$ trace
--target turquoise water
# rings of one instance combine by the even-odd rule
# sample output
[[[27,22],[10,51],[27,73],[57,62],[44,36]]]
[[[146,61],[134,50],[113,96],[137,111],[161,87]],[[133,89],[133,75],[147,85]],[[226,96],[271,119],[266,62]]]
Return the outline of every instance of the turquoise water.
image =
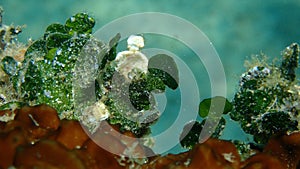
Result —
[[[245,59],[253,54],[258,54],[262,52],[271,57],[278,57],[282,49],[293,42],[300,42],[300,33],[299,29],[300,25],[300,0],[254,0],[250,1],[240,0],[219,0],[211,1],[207,0],[203,1],[193,0],[186,1],[178,0],[165,1],[135,0],[63,0],[47,0],[43,1],[35,0],[26,0],[26,2],[19,0],[1,0],[0,4],[4,7],[5,12],[3,20],[5,24],[26,25],[18,40],[25,42],[28,38],[37,39],[42,36],[47,26],[51,23],[58,22],[63,23],[69,17],[78,12],[87,12],[96,19],[95,31],[115,19],[131,14],[143,12],[159,12],[172,14],[182,18],[190,22],[203,31],[211,41],[219,55],[225,70],[227,81],[227,94],[228,98],[232,98],[237,88],[237,83],[239,79],[239,75],[244,71],[243,64]],[[159,43],[155,43],[155,37],[148,36],[149,46],[157,47],[157,44],[162,44],[161,47],[169,50],[182,57],[192,70],[199,85],[200,100],[210,97],[210,85],[207,73],[201,62],[196,62],[185,57],[196,55],[188,49],[182,50],[184,45],[162,38]],[[154,127],[156,132],[168,126],[175,118],[177,106],[173,106],[178,103],[178,90],[173,95],[172,91],[168,91],[168,112],[175,112],[171,114],[169,113],[162,116],[164,120]],[[236,129],[231,133],[232,129],[228,128],[224,133],[224,138],[244,138],[242,133]],[[170,152],[180,151],[177,148]]]
[[[261,51],[270,56],[278,56],[279,51],[292,42],[299,42],[300,33],[299,29],[300,23],[300,1],[296,0],[269,0],[263,1],[259,0],[247,1],[230,0],[200,1],[194,0],[186,1],[174,0],[170,1],[128,0],[66,0],[62,1],[58,0],[47,0],[43,1],[33,0],[27,0],[26,2],[19,0],[1,0],[1,5],[5,8],[4,23],[18,25],[27,25],[20,37],[21,42],[29,38],[36,39],[42,36],[45,29],[50,23],[57,22],[63,23],[68,17],[78,12],[87,12],[93,16],[96,20],[95,30],[115,19],[130,14],[142,12],[158,12],[169,13],[185,19],[191,22],[205,33],[214,45],[224,65],[227,77],[228,83],[233,85],[228,85],[228,94],[230,98],[235,90],[236,82],[243,69],[242,65],[246,57],[252,54],[259,54]]]

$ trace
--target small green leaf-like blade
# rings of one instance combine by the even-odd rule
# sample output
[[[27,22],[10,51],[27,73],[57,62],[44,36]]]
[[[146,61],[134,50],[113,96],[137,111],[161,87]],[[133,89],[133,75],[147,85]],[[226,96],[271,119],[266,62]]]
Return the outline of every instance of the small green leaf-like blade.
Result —
[[[71,38],[71,36],[67,34],[59,33],[53,33],[49,35],[48,36],[46,40],[46,45],[48,49],[58,48],[59,47],[65,42],[69,39]]]
[[[109,46],[110,48],[115,47],[118,43],[121,37],[120,33],[117,33],[109,42]]]
[[[121,37],[120,33],[117,33],[109,42],[109,46],[107,47],[109,47],[108,51],[104,56],[102,60],[101,59],[100,69],[103,69],[105,66],[109,61],[113,61],[116,57],[117,53],[116,52],[116,48]]]
[[[25,60],[28,59],[30,60],[33,56],[35,56],[36,53],[39,53],[40,56],[38,57],[46,55],[47,51],[46,46],[46,41],[42,39],[39,40],[37,40],[32,44],[30,45],[26,51],[25,56]]]
[[[53,60],[56,54],[57,50],[57,48],[51,48],[53,49],[49,50],[45,57],[47,59],[51,61]]]
[[[180,136],[180,142],[181,146],[188,149],[192,149],[196,143],[197,144],[199,142],[199,138],[201,131],[204,125],[197,121],[192,121],[188,123],[184,126],[184,127],[182,132]]]
[[[54,24],[49,25],[46,29],[44,36],[44,38],[45,40],[48,36],[49,35],[53,33],[61,33],[66,34],[68,33],[64,25],[58,23],[54,23]]]
[[[211,98],[207,99],[204,99],[204,100],[200,102],[199,107],[199,113],[200,117],[204,118],[208,115],[211,103]]]
[[[80,33],[91,33],[93,28],[95,24],[95,22],[94,18],[90,17],[88,14],[84,13],[79,13],[74,16],[71,17],[66,21],[65,26],[68,30],[69,29],[71,34],[72,34],[75,32],[82,34]]]
[[[298,66],[299,58],[299,50],[300,52],[299,46],[297,43],[293,43],[284,50],[283,54],[283,58],[282,63],[280,68],[284,78],[292,82],[293,81],[295,80],[296,76],[296,70]]]
[[[224,106],[223,110],[223,114],[226,114],[232,110],[232,104],[225,98],[221,96],[216,96],[216,97],[205,99],[204,100],[200,102],[199,107],[199,115],[203,118],[204,118],[209,114],[210,110],[213,111],[219,106]],[[214,103],[213,105],[211,104],[212,102]]]
[[[191,121],[185,125],[182,132],[180,136],[180,142],[181,146],[188,149],[192,149],[195,145],[199,143],[199,138],[201,134],[202,130],[205,125],[206,121],[207,122],[205,118],[201,123],[197,121]],[[218,138],[222,135],[222,131],[224,130],[226,122],[224,118],[222,117],[218,123],[218,124],[213,132],[210,136],[210,137],[214,138]]]
[[[169,56],[165,54],[159,54],[154,56],[149,59],[148,68],[149,72],[154,76],[159,77],[164,83],[166,85],[170,88],[172,89],[176,89],[178,86],[179,78],[178,69],[176,64],[172,57]]]
[[[3,69],[5,73],[11,76],[15,75],[17,71],[17,69],[18,63],[12,58],[13,57],[7,56],[3,58],[1,62],[1,68]]]

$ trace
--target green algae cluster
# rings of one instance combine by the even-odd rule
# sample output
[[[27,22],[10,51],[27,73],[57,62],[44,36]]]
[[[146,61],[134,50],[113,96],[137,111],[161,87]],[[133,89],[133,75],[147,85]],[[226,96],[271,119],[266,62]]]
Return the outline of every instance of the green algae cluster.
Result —
[[[238,121],[245,132],[254,136],[254,142],[261,144],[265,144],[272,136],[294,131],[299,129],[298,123],[300,122],[299,112],[300,108],[299,106],[300,102],[299,97],[299,88],[296,77],[296,70],[298,66],[299,56],[299,44],[293,43],[282,52],[282,59],[281,64],[277,64],[270,65],[266,63],[259,62],[253,63],[249,70],[241,76],[239,91],[235,95],[233,101],[234,108],[230,115],[233,120]]]
[[[92,30],[95,24],[95,19],[84,13],[79,13],[66,20],[64,24],[55,23],[48,26],[42,38],[35,41],[27,48],[22,61],[17,61],[11,56],[5,56],[1,61],[1,68],[9,78],[9,80],[18,96],[13,102],[7,102],[1,105],[0,109],[10,109],[13,107],[20,107],[24,105],[36,105],[45,103],[55,108],[58,112],[61,118],[81,120],[89,129],[93,130],[98,126],[91,123],[100,123],[93,117],[85,117],[86,106],[90,106],[92,110],[104,111],[108,111],[110,115],[107,120],[112,124],[119,125],[122,132],[128,130],[139,136],[149,133],[149,126],[158,118],[160,114],[154,107],[154,98],[152,92],[164,92],[166,87],[173,89],[178,88],[178,74],[177,67],[173,59],[166,55],[161,55],[153,56],[149,61],[149,70],[145,73],[139,73],[128,83],[123,77],[119,76],[118,81],[113,83],[112,78],[122,73],[116,71],[119,62],[115,60],[117,53],[116,49],[120,36],[118,33],[108,44],[94,38],[92,34]],[[105,105],[104,110],[99,110],[93,103],[88,103],[90,95],[84,92],[90,89],[93,89],[95,93],[95,101]],[[153,63],[167,63],[161,60],[168,61],[166,67],[171,68],[176,75],[173,77],[165,71],[157,68]],[[123,102],[118,97],[123,95],[125,90],[129,90],[129,103]],[[79,112],[75,110],[77,103],[82,107]],[[123,89],[124,86],[128,86],[128,88]],[[144,116],[145,112],[149,113]]]
[[[230,118],[239,123],[244,132],[253,136],[253,142],[251,142],[252,147],[260,148],[264,146],[270,138],[294,132],[300,130],[300,87],[298,84],[297,75],[297,71],[299,59],[299,46],[297,43],[293,43],[282,52],[282,59],[280,63],[275,63],[269,64],[266,60],[266,56],[254,57],[252,61],[247,61],[247,71],[241,75],[239,83],[239,88],[231,102],[226,99],[219,96],[202,100],[199,106],[199,116],[203,118],[201,122],[197,121],[192,121],[185,126],[181,135],[180,142],[184,148],[192,149],[199,141],[199,136],[203,129],[208,114],[213,112],[212,108],[220,105],[212,105],[214,99],[224,100],[224,109],[222,117],[219,117],[219,121],[215,131],[211,133],[211,137],[216,138],[220,137],[225,126],[224,114],[228,113]],[[253,153],[248,143],[236,140],[232,140],[239,150],[242,156],[248,157]]]
[[[178,72],[176,64],[170,56],[161,54],[150,57],[148,64],[148,69],[147,73],[140,72],[135,75],[130,82],[126,81],[123,76],[118,73],[120,72],[113,72],[116,70],[117,64],[115,60],[107,61],[106,65],[97,78],[97,84],[99,84],[99,90],[101,90],[98,99],[106,104],[111,116],[108,119],[109,123],[119,125],[121,131],[131,130],[136,136],[142,136],[150,132],[149,126],[156,122],[160,115],[155,106],[154,94],[165,92],[166,88],[176,89],[178,86]],[[169,62],[164,66],[154,68],[153,63],[162,62],[162,60],[168,60]],[[105,83],[98,83],[104,80],[105,78]],[[173,72],[174,76],[169,73],[167,72]],[[116,81],[113,82],[113,76]]]
[[[10,56],[6,56],[1,62],[2,68],[9,76],[15,90],[22,99],[19,101],[32,104],[39,104],[46,103],[56,108],[58,112],[71,111],[73,107],[72,88],[71,81],[73,74],[73,69],[79,52],[91,35],[92,29],[95,23],[94,19],[83,13],[80,13],[68,19],[64,25],[60,24],[53,24],[48,26],[42,38],[30,45],[25,54],[23,62],[17,62]]]

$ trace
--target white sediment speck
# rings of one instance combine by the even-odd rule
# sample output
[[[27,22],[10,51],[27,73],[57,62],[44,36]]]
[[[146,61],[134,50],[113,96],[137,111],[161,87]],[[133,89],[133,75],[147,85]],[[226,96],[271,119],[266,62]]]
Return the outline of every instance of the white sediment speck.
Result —
[[[70,20],[71,18],[71,22],[75,22],[76,18],[75,20],[75,17],[71,17]]]
[[[236,161],[234,160],[235,158],[235,157],[232,153],[232,152],[228,153],[224,153],[222,154],[225,160],[232,163]]]
[[[58,49],[56,52],[56,55],[61,55],[62,51],[62,49]]]
[[[48,90],[44,90],[44,95],[49,98],[52,98],[51,93],[52,92]]]

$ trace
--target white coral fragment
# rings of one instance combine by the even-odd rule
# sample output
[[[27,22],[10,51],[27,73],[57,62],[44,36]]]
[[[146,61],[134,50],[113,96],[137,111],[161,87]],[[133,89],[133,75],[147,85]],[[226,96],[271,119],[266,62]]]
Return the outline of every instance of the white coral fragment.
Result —
[[[116,57],[116,61],[118,62],[117,71],[124,76],[126,80],[131,81],[132,78],[139,72],[147,73],[148,67],[148,59],[144,54],[139,51],[140,48],[144,47],[144,41],[143,37],[139,36],[132,35],[128,38],[127,42],[128,44],[128,50],[126,51],[119,52]]]
[[[131,51],[138,51],[139,49],[144,47],[144,40],[142,36],[130,35],[127,41],[128,46],[127,44],[127,46],[130,52]]]

